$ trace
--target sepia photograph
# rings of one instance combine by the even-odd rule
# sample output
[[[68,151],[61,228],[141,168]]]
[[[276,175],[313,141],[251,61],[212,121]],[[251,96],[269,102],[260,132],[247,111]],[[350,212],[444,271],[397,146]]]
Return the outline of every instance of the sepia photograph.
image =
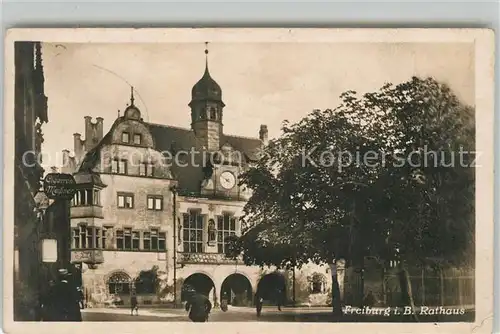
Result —
[[[4,328],[7,333],[20,331],[14,325],[23,324],[36,331],[35,322],[82,322],[110,332],[138,329],[183,328],[183,323],[206,323],[212,331],[225,322],[250,323],[223,330],[263,331],[250,325],[286,323],[293,327],[266,327],[278,330],[300,331],[290,323],[324,324],[320,329],[331,332],[359,322],[364,332],[389,332],[399,329],[385,323],[402,323],[414,332],[489,332],[493,310],[493,32],[479,29],[129,29],[11,29],[6,39],[4,214]],[[410,327],[422,322],[430,327]],[[71,324],[75,331],[85,324]]]

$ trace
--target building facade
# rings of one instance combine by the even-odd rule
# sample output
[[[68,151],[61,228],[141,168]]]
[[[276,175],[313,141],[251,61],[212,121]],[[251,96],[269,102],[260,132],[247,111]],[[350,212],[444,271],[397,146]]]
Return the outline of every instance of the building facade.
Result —
[[[40,190],[44,171],[37,158],[41,152],[41,147],[43,140],[41,129],[42,124],[48,121],[47,114],[47,98],[44,92],[44,77],[41,54],[41,44],[37,42],[15,42],[15,145],[14,196],[15,200],[14,218],[14,321],[31,321],[40,319],[40,284],[39,277],[41,260],[41,249],[40,240],[42,213],[39,209],[36,197]]]
[[[223,297],[235,305],[251,305],[258,285],[264,283],[281,288],[288,299],[293,300],[298,290],[305,302],[327,303],[331,279],[328,266],[308,265],[298,273],[289,272],[244,265],[241,260],[230,260],[224,255],[228,237],[241,234],[240,218],[243,214],[243,208],[251,194],[239,182],[239,176],[257,160],[261,149],[268,141],[267,127],[262,124],[257,137],[250,138],[226,134],[223,128],[224,105],[221,88],[211,76],[207,65],[202,78],[193,86],[189,105],[191,116],[191,128],[182,128],[144,122],[140,109],[136,106],[132,88],[130,102],[123,114],[119,114],[107,133],[103,135],[103,119],[98,117],[94,124],[91,117],[85,117],[85,139],[74,133],[74,157],[67,150],[63,151],[63,172],[73,173],[79,187],[71,206],[72,262],[83,264],[83,282],[88,301],[94,304],[128,304],[131,290],[137,292],[139,302],[145,304],[184,300],[183,288],[190,286],[207,295],[216,306]]]

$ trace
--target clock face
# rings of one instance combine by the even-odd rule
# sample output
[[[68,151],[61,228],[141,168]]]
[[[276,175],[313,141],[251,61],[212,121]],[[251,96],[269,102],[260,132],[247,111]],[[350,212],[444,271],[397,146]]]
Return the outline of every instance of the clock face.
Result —
[[[228,189],[232,189],[235,185],[236,183],[236,179],[233,173],[226,171],[220,175],[220,183],[223,188]]]

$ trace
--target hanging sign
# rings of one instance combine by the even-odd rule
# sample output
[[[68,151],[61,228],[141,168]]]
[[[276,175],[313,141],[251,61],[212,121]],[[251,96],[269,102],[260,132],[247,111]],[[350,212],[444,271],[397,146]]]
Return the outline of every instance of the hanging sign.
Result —
[[[47,174],[43,182],[44,190],[47,197],[51,199],[65,199],[67,200],[72,199],[76,191],[76,182],[71,174],[51,173]]]

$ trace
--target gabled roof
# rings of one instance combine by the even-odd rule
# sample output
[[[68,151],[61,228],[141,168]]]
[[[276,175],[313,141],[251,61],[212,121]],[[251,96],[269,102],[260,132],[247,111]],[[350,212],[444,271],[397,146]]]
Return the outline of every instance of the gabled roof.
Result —
[[[189,152],[192,148],[196,148],[200,149],[200,144],[194,133],[191,129],[150,123],[145,123],[152,135],[155,146],[155,150],[162,152],[169,152],[172,158],[178,151],[184,151]],[[187,166],[179,166],[173,162],[171,169],[174,178],[179,181],[179,190],[195,194],[200,191],[200,187],[205,175],[205,171],[202,166],[191,166],[189,162]],[[221,147],[227,143],[231,146],[233,150],[241,152],[246,162],[257,161],[261,143],[261,139],[227,135],[223,135],[220,139],[220,145]],[[93,149],[86,154],[79,169],[80,172],[85,171],[91,171],[100,159],[100,152],[103,146],[111,144],[112,133],[117,124],[121,122],[123,117],[119,117],[115,121],[108,133],[103,138]]]

